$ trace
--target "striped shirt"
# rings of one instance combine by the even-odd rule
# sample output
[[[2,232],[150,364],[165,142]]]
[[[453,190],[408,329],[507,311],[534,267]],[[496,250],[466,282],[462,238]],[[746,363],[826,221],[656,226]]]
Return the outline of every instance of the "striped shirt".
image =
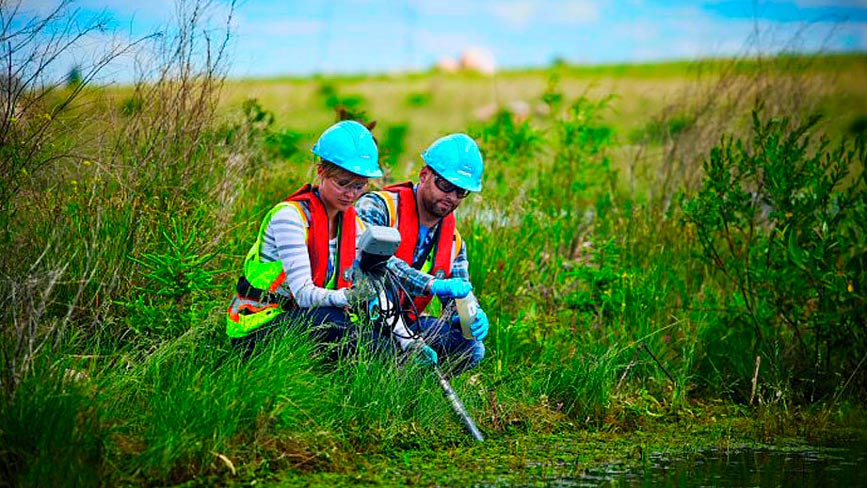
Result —
[[[311,264],[306,241],[310,220],[310,213],[305,202],[298,202],[304,210],[304,217],[299,211],[298,206],[290,205],[281,209],[274,214],[264,233],[261,251],[261,262],[281,261],[287,278],[275,292],[288,297],[292,297],[300,308],[309,308],[325,306],[332,307],[346,307],[348,303],[344,290],[332,290],[316,286],[313,282]],[[337,251],[338,243],[336,238],[331,238],[329,242],[328,269],[326,283],[331,279],[337,260]],[[364,224],[357,220],[357,237],[363,232]]]
[[[416,269],[397,257],[391,257],[386,265],[401,278],[401,284],[412,296],[424,296],[429,295],[427,289],[430,283],[435,277]],[[397,222],[392,222],[388,206],[381,195],[374,192],[367,192],[355,204],[356,211],[361,219],[368,225],[397,226]],[[414,253],[414,261],[419,267],[430,253],[438,236],[439,223],[426,231],[420,225],[418,240]],[[453,242],[452,249],[451,278],[459,278],[469,281],[468,264],[466,256],[466,246],[462,243],[461,248],[457,251]]]

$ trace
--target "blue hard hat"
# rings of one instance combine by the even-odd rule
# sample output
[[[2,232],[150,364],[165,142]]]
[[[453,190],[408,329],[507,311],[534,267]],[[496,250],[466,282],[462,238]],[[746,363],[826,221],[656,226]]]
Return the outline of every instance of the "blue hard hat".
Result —
[[[383,173],[378,163],[378,150],[371,133],[366,127],[356,121],[346,120],[337,123],[328,128],[319,138],[311,151],[316,155],[350,172],[363,177],[374,178],[382,177]]]
[[[484,163],[479,149],[475,141],[466,134],[456,133],[439,138],[425,151],[421,155],[426,164],[448,181],[463,189],[474,192],[481,191]]]

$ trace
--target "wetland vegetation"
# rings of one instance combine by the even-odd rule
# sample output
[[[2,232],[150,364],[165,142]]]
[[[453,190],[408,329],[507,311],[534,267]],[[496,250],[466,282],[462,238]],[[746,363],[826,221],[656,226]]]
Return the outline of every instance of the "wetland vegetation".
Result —
[[[0,121],[2,259],[0,263],[0,485],[228,485],[266,482],[281,485],[540,485],[566,483],[614,462],[633,469],[652,461],[652,453],[864,444],[867,389],[867,182],[864,174],[867,58],[863,54],[810,56],[786,54],[651,65],[586,67],[563,65],[484,76],[433,72],[386,76],[224,81],[218,42],[211,56],[201,56],[201,37],[167,37],[165,69],[130,86],[99,86],[85,77],[46,90],[24,84]],[[387,183],[416,176],[421,150],[438,135],[465,130],[479,141],[486,161],[484,191],[461,206],[458,227],[467,243],[474,290],[491,320],[487,357],[480,368],[452,382],[488,440],[477,446],[462,429],[428,371],[370,354],[330,363],[300,334],[286,330],[245,361],[224,335],[225,310],[239,267],[264,213],[310,176],[312,140],[342,108],[365,120],[374,119]],[[36,65],[21,71],[20,80],[45,67]]]

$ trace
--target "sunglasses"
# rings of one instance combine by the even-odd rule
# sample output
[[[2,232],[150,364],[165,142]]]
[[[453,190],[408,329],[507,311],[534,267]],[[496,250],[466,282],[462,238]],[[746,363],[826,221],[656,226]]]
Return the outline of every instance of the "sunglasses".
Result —
[[[337,188],[341,191],[345,193],[358,194],[363,192],[367,187],[368,183],[349,179],[343,179],[339,180],[333,179],[331,180]]]
[[[434,178],[434,183],[437,188],[444,193],[449,193],[454,192],[459,199],[463,199],[467,197],[470,193],[470,191],[459,187],[455,185],[439,175],[434,172],[433,174]]]

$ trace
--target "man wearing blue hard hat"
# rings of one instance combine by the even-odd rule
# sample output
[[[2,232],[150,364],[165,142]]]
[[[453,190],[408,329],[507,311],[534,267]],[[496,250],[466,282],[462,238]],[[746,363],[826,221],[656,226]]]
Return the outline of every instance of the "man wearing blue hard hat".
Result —
[[[434,296],[440,298],[444,310],[450,310],[453,299],[467,299],[473,289],[469,281],[466,245],[456,228],[454,211],[470,193],[480,191],[484,166],[482,156],[475,141],[467,135],[458,133],[445,136],[435,141],[421,155],[426,165],[420,171],[418,184],[407,182],[389,186],[380,191],[370,192],[361,197],[355,205],[357,213],[366,224],[396,227],[401,235],[401,242],[389,266],[400,278],[401,284],[409,296],[403,298],[403,310],[413,310],[404,317],[410,328],[423,336],[426,345],[421,351],[429,363],[436,364],[442,359],[446,359],[455,373],[476,367],[484,356],[485,348],[483,342],[488,332],[488,320],[484,310],[474,306],[473,315],[462,333],[458,313],[448,320],[420,315]]]
[[[273,326],[285,323],[307,323],[325,326],[316,328],[324,341],[340,340],[349,321],[347,306],[369,300],[375,293],[362,282],[353,283],[351,269],[356,258],[356,241],[364,229],[364,224],[357,216],[353,205],[366,189],[369,178],[379,178],[383,174],[378,163],[378,150],[373,137],[367,127],[355,121],[345,120],[330,126],[320,137],[311,150],[317,156],[316,169],[320,182],[319,186],[305,185],[270,210],[263,220],[256,239],[246,257],[241,275],[236,286],[236,293],[227,310],[227,336],[250,347]]]

